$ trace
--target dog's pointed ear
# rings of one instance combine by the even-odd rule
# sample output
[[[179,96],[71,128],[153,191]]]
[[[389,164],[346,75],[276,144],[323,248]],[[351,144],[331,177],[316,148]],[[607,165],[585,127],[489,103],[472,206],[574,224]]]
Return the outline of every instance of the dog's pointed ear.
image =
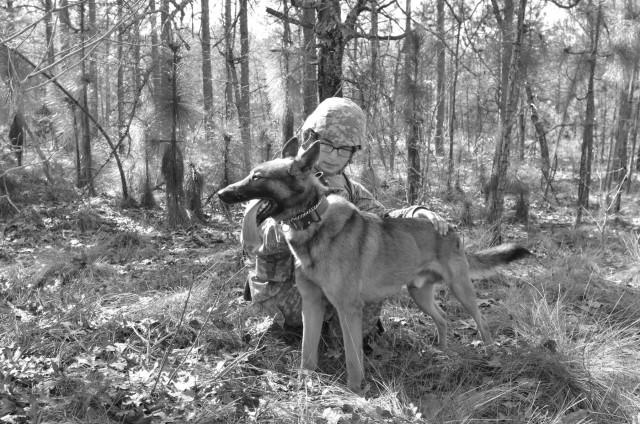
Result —
[[[296,161],[301,172],[307,172],[311,170],[317,161],[319,156],[320,150],[320,142],[316,141],[306,150],[299,155],[296,159]]]
[[[282,153],[282,157],[285,158],[296,157],[298,153],[299,147],[299,142],[297,137],[293,137],[284,145]]]

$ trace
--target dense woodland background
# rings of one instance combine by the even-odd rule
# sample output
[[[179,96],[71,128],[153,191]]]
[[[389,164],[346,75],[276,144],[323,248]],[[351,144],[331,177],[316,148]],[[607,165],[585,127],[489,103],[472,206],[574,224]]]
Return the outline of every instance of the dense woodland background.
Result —
[[[639,116],[640,6],[639,1],[551,0],[364,0],[200,1],[187,0],[7,0],[0,6],[0,137],[0,349],[0,422],[496,422],[533,423],[640,422],[639,318],[640,228],[638,120]],[[341,348],[324,345],[322,373],[296,381],[300,345],[297,336],[269,330],[271,323],[240,300],[246,268],[238,238],[241,209],[222,206],[214,195],[220,188],[245,176],[254,165],[275,156],[321,100],[333,96],[346,96],[362,106],[368,118],[368,142],[346,170],[390,208],[423,203],[458,227],[470,249],[512,239],[527,244],[537,257],[494,280],[478,283],[479,300],[499,341],[494,349],[478,346],[474,327],[443,290],[438,296],[452,323],[455,342],[447,353],[431,347],[433,325],[401,296],[391,299],[383,311],[386,337],[368,356],[369,391],[365,400],[343,391]]]

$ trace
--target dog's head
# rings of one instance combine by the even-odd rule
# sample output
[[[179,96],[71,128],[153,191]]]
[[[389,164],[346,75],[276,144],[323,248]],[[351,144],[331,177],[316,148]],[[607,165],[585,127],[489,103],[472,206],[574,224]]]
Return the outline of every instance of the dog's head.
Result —
[[[313,166],[318,159],[320,145],[317,141],[306,150],[299,150],[299,144],[298,139],[294,137],[285,144],[281,158],[268,161],[254,168],[246,178],[219,191],[218,195],[223,202],[232,204],[257,199],[266,200],[257,215],[258,225],[271,216],[279,220],[286,220],[297,214],[299,210],[308,207],[308,203],[317,201],[318,184],[312,172]]]

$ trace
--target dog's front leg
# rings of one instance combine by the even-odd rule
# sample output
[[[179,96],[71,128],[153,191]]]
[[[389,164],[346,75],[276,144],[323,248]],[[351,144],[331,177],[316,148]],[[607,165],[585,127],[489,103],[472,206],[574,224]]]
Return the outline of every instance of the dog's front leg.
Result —
[[[302,300],[303,335],[302,348],[302,368],[310,370],[316,369],[318,362],[318,349],[325,309],[325,302],[322,290],[319,286],[303,277],[296,275],[296,284],[301,294]]]
[[[347,307],[337,307],[341,325],[344,341],[345,352],[347,372],[347,387],[355,393],[360,393],[364,373],[362,339],[362,312],[363,304],[354,304]]]

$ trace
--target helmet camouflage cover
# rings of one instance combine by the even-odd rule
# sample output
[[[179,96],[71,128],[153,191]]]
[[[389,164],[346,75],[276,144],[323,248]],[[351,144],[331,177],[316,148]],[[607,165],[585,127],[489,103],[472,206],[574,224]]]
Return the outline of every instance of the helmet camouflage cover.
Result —
[[[312,114],[307,118],[302,127],[303,140],[308,141],[309,129],[316,133],[318,139],[324,139],[329,141],[335,146],[360,146],[365,142],[366,121],[365,114],[357,104],[350,100],[338,97],[332,97],[321,102]]]

